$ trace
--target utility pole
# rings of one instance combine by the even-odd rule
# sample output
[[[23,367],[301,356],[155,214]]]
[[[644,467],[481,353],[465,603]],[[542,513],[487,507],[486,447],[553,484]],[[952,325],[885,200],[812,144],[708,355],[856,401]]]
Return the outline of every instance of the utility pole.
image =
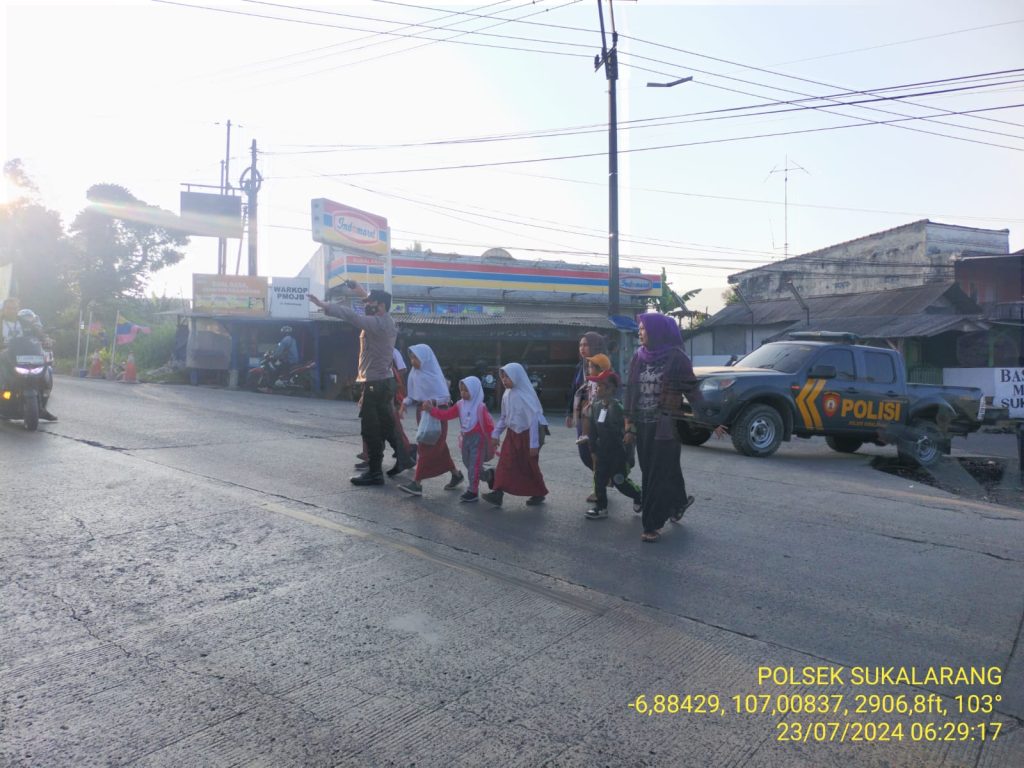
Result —
[[[249,276],[258,276],[257,255],[257,196],[262,184],[263,178],[256,168],[257,156],[257,149],[256,140],[253,138],[251,146],[251,166],[240,176],[239,185],[247,196],[247,222]]]
[[[231,121],[227,120],[227,127],[226,154],[224,160],[221,165],[221,194],[226,195],[231,191],[230,176]],[[218,239],[218,274],[222,275],[226,274],[226,246],[227,248],[226,238],[222,237]]]
[[[602,41],[602,52],[600,56],[595,56],[595,71],[604,66],[609,88],[609,267],[608,294],[608,316],[618,315],[620,310],[619,286],[619,234],[618,211],[617,112],[617,102],[616,87],[618,73],[617,64],[617,33],[615,29],[612,0],[608,0],[609,4],[612,41],[611,49],[607,48],[602,6],[602,0],[597,0]]]
[[[784,172],[784,258],[788,258],[788,174],[790,170],[799,170],[803,171],[809,175],[808,171],[797,164],[790,167],[787,154],[785,158],[784,168],[780,169],[777,166],[769,172],[769,176],[775,173]]]

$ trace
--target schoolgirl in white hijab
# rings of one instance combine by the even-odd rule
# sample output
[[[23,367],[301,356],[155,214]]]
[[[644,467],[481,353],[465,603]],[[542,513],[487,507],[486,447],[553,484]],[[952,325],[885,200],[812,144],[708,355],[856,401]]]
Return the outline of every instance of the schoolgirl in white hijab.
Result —
[[[446,406],[450,401],[449,389],[443,373],[432,349],[427,344],[417,344],[409,347],[411,367],[407,383],[407,395],[400,410],[400,416],[408,405],[417,404],[417,423],[428,414],[433,406]],[[445,490],[454,490],[465,478],[454,465],[447,446],[447,425],[442,420],[439,437],[434,443],[418,442],[417,459],[413,480],[398,487],[404,492],[417,496],[423,493],[421,481],[449,472],[451,476],[450,482],[445,486]]]
[[[505,493],[528,497],[527,506],[542,505],[548,492],[539,466],[540,432],[548,425],[543,410],[525,369],[518,363],[508,363],[500,369],[506,388],[502,398],[501,415],[492,432],[492,446],[495,446],[507,428],[498,463],[493,472],[488,471],[485,478],[493,490],[482,495],[483,500],[500,507]]]
[[[403,406],[431,401],[442,407],[450,402],[450,395],[447,383],[444,375],[432,349],[427,344],[417,344],[409,347],[408,352],[414,357],[407,381],[407,396],[403,402]]]
[[[528,373],[521,364],[512,362],[507,364],[500,369],[509,379],[513,385],[511,389],[506,389],[502,399],[501,410],[501,418],[495,428],[506,426],[518,434],[531,429],[531,448],[539,447],[538,427],[547,424],[542,407],[530,381]]]
[[[459,382],[466,387],[470,395],[469,401],[461,397],[458,402],[461,431],[463,434],[471,432],[478,423],[480,410],[483,404],[483,395],[482,384],[479,378],[475,376],[468,376]]]

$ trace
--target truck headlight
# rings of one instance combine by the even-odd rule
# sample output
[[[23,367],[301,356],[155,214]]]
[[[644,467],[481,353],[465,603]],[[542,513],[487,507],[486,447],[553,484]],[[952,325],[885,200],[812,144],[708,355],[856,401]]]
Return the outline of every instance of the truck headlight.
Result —
[[[707,378],[700,383],[700,389],[703,394],[723,391],[732,386],[736,380],[735,378]]]

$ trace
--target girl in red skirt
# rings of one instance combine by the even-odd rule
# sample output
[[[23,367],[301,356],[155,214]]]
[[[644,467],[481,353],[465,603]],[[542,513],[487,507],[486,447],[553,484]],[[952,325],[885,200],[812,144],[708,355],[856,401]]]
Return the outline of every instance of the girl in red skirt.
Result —
[[[508,428],[496,469],[488,471],[486,478],[493,491],[481,495],[484,500],[498,507],[502,504],[504,493],[529,497],[526,504],[530,506],[542,505],[548,492],[539,465],[539,451],[548,427],[541,405],[523,366],[517,363],[509,363],[502,367],[499,373],[505,389],[501,405],[501,414],[492,433],[492,448],[496,451],[503,432]]]
[[[407,395],[400,409],[400,415],[404,415],[407,406],[415,405],[417,409],[417,424],[430,413],[430,408],[447,406],[450,401],[448,386],[442,371],[431,348],[425,344],[410,345],[408,352],[412,369],[408,374]],[[412,495],[422,495],[421,481],[450,472],[452,478],[444,487],[447,491],[456,489],[465,477],[457,469],[450,455],[447,443],[447,422],[441,421],[440,426],[440,436],[433,444],[417,443],[417,458],[413,480],[398,487],[403,491]]]

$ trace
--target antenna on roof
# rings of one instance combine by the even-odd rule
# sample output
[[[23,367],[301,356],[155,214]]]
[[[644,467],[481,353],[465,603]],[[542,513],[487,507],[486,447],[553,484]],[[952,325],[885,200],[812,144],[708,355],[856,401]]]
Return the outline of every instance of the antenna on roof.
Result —
[[[784,165],[781,169],[777,166],[772,169],[769,173],[769,177],[773,174],[781,172],[784,173],[784,258],[788,258],[788,181],[789,171],[794,170],[800,170],[810,175],[808,171],[794,162],[792,167],[786,154]]]

